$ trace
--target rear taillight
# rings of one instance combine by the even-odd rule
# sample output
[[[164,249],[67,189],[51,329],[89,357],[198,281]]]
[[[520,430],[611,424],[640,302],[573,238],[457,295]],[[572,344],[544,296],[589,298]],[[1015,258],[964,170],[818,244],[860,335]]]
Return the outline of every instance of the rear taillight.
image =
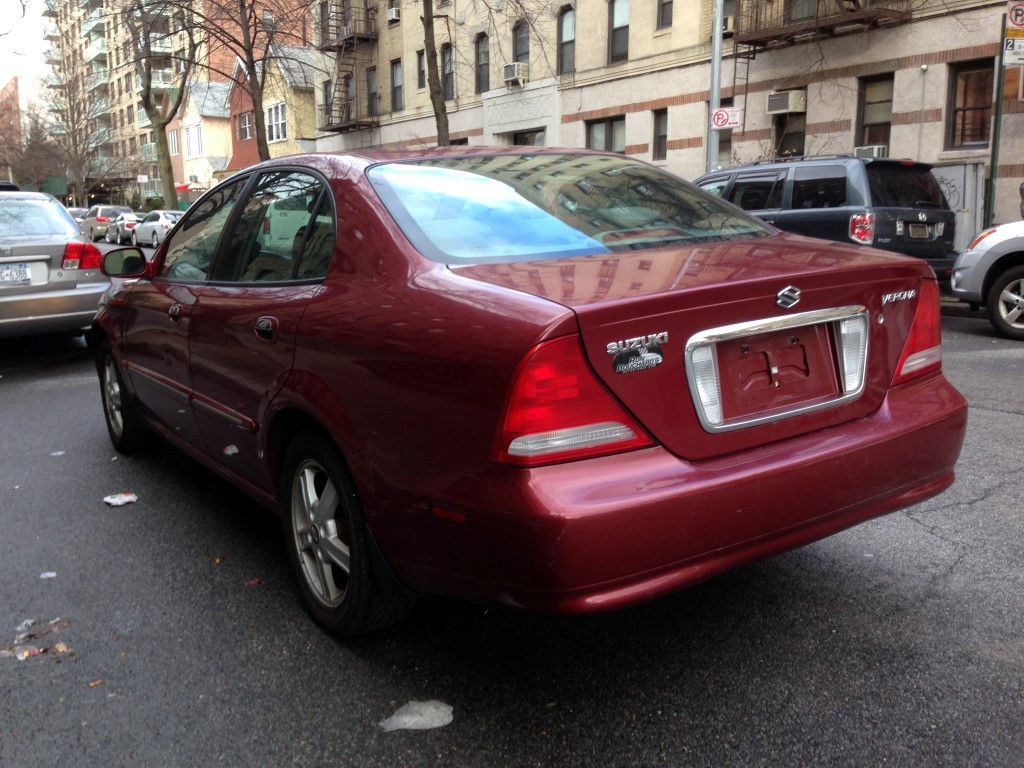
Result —
[[[66,245],[61,268],[66,270],[79,269],[99,269],[103,254],[93,244],[84,242],[71,242]]]
[[[927,280],[922,283],[914,319],[899,362],[893,385],[898,385],[941,368],[941,316],[939,294],[937,283],[933,280]]]
[[[494,451],[495,460],[520,466],[534,466],[620,452],[650,445],[652,441],[598,379],[587,364],[578,337],[569,336],[540,344],[528,353],[517,369],[502,413]]]
[[[97,216],[96,220],[98,224],[99,223],[105,223],[109,221],[109,218],[105,216]]]
[[[875,230],[875,217],[874,213],[867,212],[851,215],[849,222],[849,238],[855,242],[866,245],[870,245],[873,243]]]

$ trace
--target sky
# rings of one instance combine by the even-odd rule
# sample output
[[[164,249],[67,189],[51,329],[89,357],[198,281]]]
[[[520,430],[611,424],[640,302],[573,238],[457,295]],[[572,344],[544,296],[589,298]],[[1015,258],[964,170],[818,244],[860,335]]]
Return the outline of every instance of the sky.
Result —
[[[45,26],[44,22],[52,20],[42,18],[43,0],[26,0],[27,8],[23,19],[20,14],[21,6],[20,0],[0,0],[0,49],[3,53],[0,57],[0,89],[14,76],[29,78],[44,77],[52,71],[44,62],[44,53],[49,43],[43,37]]]

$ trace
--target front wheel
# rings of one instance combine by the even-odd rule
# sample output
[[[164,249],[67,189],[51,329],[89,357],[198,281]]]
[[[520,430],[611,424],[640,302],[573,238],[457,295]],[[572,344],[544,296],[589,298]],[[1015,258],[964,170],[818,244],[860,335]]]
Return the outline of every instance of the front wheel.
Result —
[[[1015,267],[999,275],[989,290],[986,305],[990,321],[997,332],[1004,337],[1016,340],[1024,340],[1024,267]]]
[[[287,551],[307,606],[317,623],[336,636],[352,636],[398,621],[408,610],[408,601],[393,591],[382,589],[376,577],[370,555],[371,546],[360,503],[352,480],[338,450],[322,436],[313,432],[305,432],[296,437],[287,451],[282,481],[282,514]]]
[[[132,245],[137,247],[138,245],[138,241],[137,236],[135,231],[133,229],[131,237],[131,243]]]
[[[159,247],[160,241],[158,236],[155,231],[152,236],[152,248],[155,249]]]
[[[132,454],[141,452],[151,444],[153,435],[143,420],[125,388],[119,366],[114,358],[108,342],[103,341],[100,346],[97,359],[104,415],[110,438],[116,450],[125,454]]]

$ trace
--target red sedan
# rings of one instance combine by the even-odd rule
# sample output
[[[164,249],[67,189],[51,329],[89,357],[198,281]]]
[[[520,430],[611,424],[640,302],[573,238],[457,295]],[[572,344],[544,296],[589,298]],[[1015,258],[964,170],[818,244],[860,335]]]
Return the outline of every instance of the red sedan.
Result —
[[[922,260],[782,233],[653,166],[619,155],[539,148],[461,149],[392,153],[290,156],[249,168],[208,192],[181,218],[149,263],[136,248],[110,252],[103,269],[116,279],[101,304],[93,334],[110,439],[124,453],[144,449],[157,434],[280,514],[301,592],[317,622],[343,636],[397,621],[419,592],[574,614],[620,608],[670,593],[732,567],[798,546],[938,494],[951,484],[966,429],[966,404],[942,375],[938,291],[932,271]]]

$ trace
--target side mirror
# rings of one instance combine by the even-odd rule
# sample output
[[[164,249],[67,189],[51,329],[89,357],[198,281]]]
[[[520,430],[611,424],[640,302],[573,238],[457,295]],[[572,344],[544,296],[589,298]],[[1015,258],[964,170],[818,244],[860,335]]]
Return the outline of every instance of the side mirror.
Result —
[[[140,277],[146,273],[147,261],[141,250],[135,247],[126,247],[107,252],[104,256],[101,263],[101,270],[107,277]]]

